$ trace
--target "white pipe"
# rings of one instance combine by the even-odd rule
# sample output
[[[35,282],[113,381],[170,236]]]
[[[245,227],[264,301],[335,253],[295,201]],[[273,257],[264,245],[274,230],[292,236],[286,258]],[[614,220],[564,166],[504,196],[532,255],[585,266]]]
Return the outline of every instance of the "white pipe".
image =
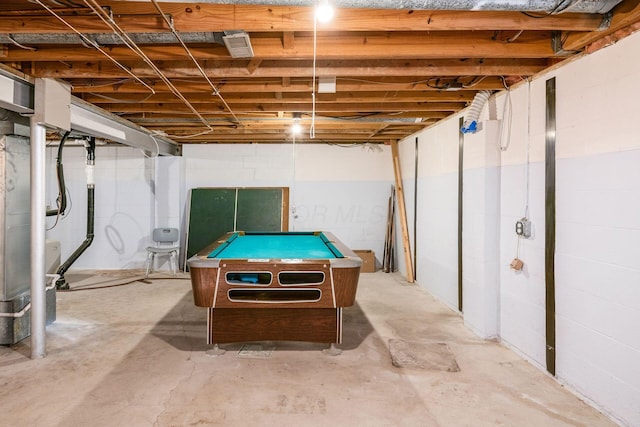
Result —
[[[38,123],[32,117],[31,122],[30,158],[31,198],[31,252],[30,259],[31,265],[30,269],[31,287],[31,359],[42,358],[46,356],[46,338],[45,334],[46,320],[45,257],[45,228],[46,206],[45,183],[45,167],[46,129],[42,124]]]
[[[19,312],[14,313],[10,313],[4,312],[0,313],[0,317],[18,318],[23,317],[26,312],[31,308],[31,303],[29,303]]]
[[[14,312],[0,312],[0,317],[19,318],[23,317],[31,308],[31,302],[29,302],[21,311],[13,313]],[[57,280],[61,277],[57,274],[47,274],[46,277],[53,279],[50,284],[50,285],[45,288],[45,296],[46,298],[46,292],[54,288],[55,288]]]

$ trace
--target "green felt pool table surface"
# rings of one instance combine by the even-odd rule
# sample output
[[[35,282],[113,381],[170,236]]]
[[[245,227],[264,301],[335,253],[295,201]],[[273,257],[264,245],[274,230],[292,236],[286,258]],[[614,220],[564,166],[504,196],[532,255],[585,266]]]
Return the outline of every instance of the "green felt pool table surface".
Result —
[[[233,259],[319,259],[344,258],[343,254],[338,250],[324,233],[318,232],[292,232],[270,233],[248,233],[233,233],[228,239],[209,254],[206,258]]]

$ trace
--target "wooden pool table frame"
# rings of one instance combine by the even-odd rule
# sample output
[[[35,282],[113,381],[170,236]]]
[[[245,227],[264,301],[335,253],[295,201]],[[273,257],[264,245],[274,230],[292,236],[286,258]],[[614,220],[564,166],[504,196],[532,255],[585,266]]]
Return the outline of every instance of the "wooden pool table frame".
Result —
[[[226,234],[188,260],[195,305],[207,308],[207,344],[256,341],[302,341],[324,343],[340,343],[342,339],[342,308],[354,305],[362,260],[355,253],[330,233],[322,232],[345,258],[319,259],[223,259],[207,257],[233,233]],[[239,283],[227,280],[227,273],[271,273],[271,283],[254,284]],[[279,272],[322,274],[322,280],[314,283],[280,284]],[[250,295],[245,299],[233,298],[237,294]],[[294,299],[280,298],[288,294],[294,294]]]

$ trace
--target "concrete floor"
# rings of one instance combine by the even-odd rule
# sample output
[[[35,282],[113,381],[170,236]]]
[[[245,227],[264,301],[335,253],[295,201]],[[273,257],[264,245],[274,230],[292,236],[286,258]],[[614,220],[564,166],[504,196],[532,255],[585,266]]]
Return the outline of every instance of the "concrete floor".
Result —
[[[480,340],[463,326],[461,317],[424,292],[420,287],[405,283],[399,275],[380,273],[361,274],[356,306],[344,310],[343,354],[335,357],[322,353],[323,345],[303,343],[270,343],[225,345],[226,355],[215,357],[207,356],[205,310],[194,306],[187,274],[174,277],[158,273],[151,281],[112,286],[134,280],[135,271],[83,275],[79,273],[66,275],[74,291],[58,293],[58,320],[47,328],[47,358],[30,361],[29,339],[10,348],[0,346],[0,425],[13,426],[348,426],[610,426],[615,424],[558,384],[553,379],[498,343]],[[404,367],[393,366],[389,347],[395,348],[394,354]],[[111,287],[95,290],[86,289],[91,284]]]

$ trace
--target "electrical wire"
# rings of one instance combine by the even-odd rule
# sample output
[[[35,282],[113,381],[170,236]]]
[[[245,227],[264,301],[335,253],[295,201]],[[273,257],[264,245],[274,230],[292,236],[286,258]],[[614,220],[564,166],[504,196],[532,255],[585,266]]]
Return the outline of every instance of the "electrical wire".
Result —
[[[206,119],[200,113],[171,82],[167,77],[155,64],[129,36],[114,20],[113,17],[106,13],[97,2],[96,0],[84,0],[85,4],[92,9],[95,14],[107,25],[111,28],[114,33],[123,41],[123,43],[139,56],[156,74],[169,88],[173,94],[183,102],[201,121],[208,129],[212,130],[212,128]]]
[[[160,7],[156,0],[150,0],[153,4],[171,30],[173,34],[182,46],[201,74],[213,90],[213,95],[215,95],[220,99],[224,106],[238,123],[240,122],[238,118],[225,100],[220,93],[219,89],[215,85],[209,78],[204,70],[193,55],[191,51],[184,42],[176,30],[172,20],[169,20]]]
[[[122,100],[107,96],[100,93],[90,92],[88,94],[99,98],[118,103],[124,103],[137,104],[142,103],[150,99],[153,95],[154,94],[150,94],[140,100]]]
[[[499,141],[499,146],[501,151],[506,151],[510,145],[511,139],[512,112],[511,89],[507,89],[504,102],[503,109],[503,117],[500,128]],[[503,145],[503,139],[505,131],[506,126],[506,144]]]
[[[11,35],[6,35],[6,37],[10,42],[16,46],[25,50],[33,51],[37,51],[38,49],[33,47],[25,46],[16,41]]]
[[[309,131],[309,135],[311,139],[315,139],[315,120],[316,98],[316,72],[317,50],[317,18],[315,14],[314,15],[313,40],[313,54],[312,87],[312,110],[311,123]]]
[[[525,174],[525,202],[524,217],[527,218],[529,217],[529,206],[530,184],[530,142],[531,138],[530,134],[531,132],[530,128],[531,124],[531,81],[528,77],[527,82],[527,144],[526,151]]]
[[[149,134],[150,137],[155,144],[156,150],[155,154],[149,155],[146,154],[145,150],[140,149],[140,150],[146,158],[155,158],[159,156],[160,152],[160,150],[158,142],[153,134]]]
[[[142,276],[134,276],[129,278],[132,280],[123,283],[119,283],[100,285],[102,283],[107,283],[110,281],[103,282],[99,282],[95,284],[76,287],[63,290],[59,289],[58,288],[57,292],[71,292],[104,289],[129,285],[134,284],[139,282],[142,283],[150,284],[152,279],[173,280],[190,280],[189,278],[175,277],[169,277],[153,278],[149,277],[145,278]]]
[[[37,3],[44,8],[56,18],[65,25],[78,35],[80,38],[93,47],[105,56],[119,68],[125,72],[139,82],[144,86],[151,91],[151,93],[155,94],[154,89],[146,83],[140,78],[134,74],[123,65],[111,56],[94,41],[90,39],[80,32],[60,16],[52,9],[47,6],[40,0],[32,0]]]

